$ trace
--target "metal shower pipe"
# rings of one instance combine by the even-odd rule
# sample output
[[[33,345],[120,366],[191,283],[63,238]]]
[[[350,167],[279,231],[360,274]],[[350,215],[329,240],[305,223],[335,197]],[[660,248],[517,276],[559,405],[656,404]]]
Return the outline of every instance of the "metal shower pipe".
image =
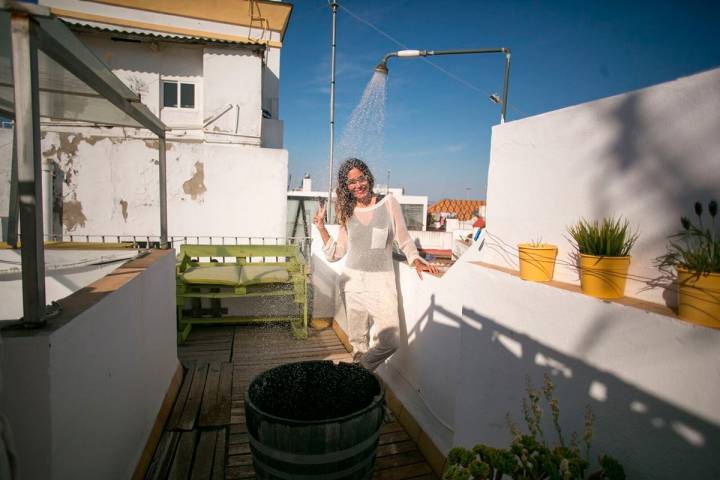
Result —
[[[330,222],[330,217],[332,197],[333,172],[334,154],[334,124],[335,102],[335,70],[336,48],[336,17],[338,5],[336,1],[332,1],[330,5],[332,9],[332,30],[331,53],[331,71],[330,94],[330,116],[329,163],[329,170],[328,193],[326,216],[328,223]]]
[[[508,92],[511,54],[510,48],[501,48],[477,49],[447,50],[434,51],[430,50],[403,50],[386,54],[380,63],[376,66],[375,71],[387,75],[388,71],[387,63],[391,57],[420,57],[440,55],[484,54],[491,54],[498,53],[505,54],[506,59],[505,63],[504,74],[503,91],[500,123],[504,123],[506,116],[506,112]]]

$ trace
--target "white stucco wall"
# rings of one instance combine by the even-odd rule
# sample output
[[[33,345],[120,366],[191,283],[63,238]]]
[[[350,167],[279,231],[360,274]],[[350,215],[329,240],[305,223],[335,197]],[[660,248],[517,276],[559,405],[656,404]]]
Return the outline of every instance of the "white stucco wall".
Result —
[[[21,479],[131,478],[177,367],[174,283],[175,258],[171,251],[167,253],[130,281],[66,323],[29,334],[4,333],[2,366],[4,382],[0,407],[14,428]]]
[[[574,430],[582,434],[585,406],[590,405],[596,417],[591,461],[604,452],[621,461],[629,479],[720,478],[720,461],[714,453],[720,449],[720,349],[720,331],[639,309],[602,301],[578,293],[531,282],[468,262],[478,260],[515,267],[515,244],[539,238],[557,244],[566,263],[570,248],[564,236],[566,226],[583,215],[591,218],[620,212],[640,229],[641,239],[634,251],[632,274],[653,278],[657,275],[650,262],[665,249],[666,236],[675,231],[681,214],[690,214],[693,201],[717,196],[720,152],[718,109],[720,105],[720,69],[650,88],[502,125],[493,129],[486,232],[442,278],[419,279],[413,270],[401,263],[396,266],[401,303],[401,349],[378,371],[434,443],[446,454],[452,446],[485,443],[498,447],[508,447],[511,437],[505,420],[508,413],[522,426],[522,405],[528,376],[537,388],[547,373],[554,381],[566,439]],[[329,290],[337,267],[328,265],[314,247],[316,271],[322,273],[321,289]],[[663,290],[641,291],[643,285],[629,283],[628,294],[664,303]],[[556,278],[575,282],[572,269],[561,266]],[[343,329],[347,327],[341,304],[335,300],[336,320]],[[548,422],[545,432],[554,431]]]
[[[468,263],[467,259],[478,258],[477,244],[440,279],[430,278],[421,282],[410,268],[398,265],[401,290],[403,347],[380,372],[430,437],[445,453],[453,445],[472,446],[479,442],[506,447],[511,437],[504,418],[508,412],[522,426],[522,407],[527,375],[538,388],[545,372],[554,379],[561,408],[561,420],[567,438],[573,430],[581,433],[585,406],[590,405],[596,417],[592,459],[604,452],[619,458],[630,478],[714,478],[720,475],[720,462],[713,453],[720,447],[720,373],[719,331],[541,284],[522,281],[515,277]],[[549,423],[545,432],[553,431]]]
[[[208,131],[212,132],[229,133],[259,139],[261,135],[262,76],[261,59],[256,55],[249,53],[240,54],[223,48],[208,48],[203,53],[203,72],[207,88],[205,92],[204,109],[206,118],[221,112],[229,105],[236,107],[208,126]]]
[[[167,144],[167,175],[168,229],[170,235],[235,236],[284,237],[286,224],[287,151],[239,145],[186,141],[172,141]],[[42,143],[44,161],[56,163],[63,174],[62,191],[56,192],[63,207],[63,234],[86,235],[159,235],[159,198],[157,141],[101,135],[102,131],[97,129],[84,129],[82,134],[46,130]],[[5,159],[8,152],[6,147],[0,153],[0,158]]]
[[[720,68],[648,88],[507,123],[493,127],[487,198],[487,227],[489,248],[484,250],[483,259],[488,262],[517,268],[516,244],[540,238],[559,247],[558,264],[554,274],[557,280],[580,283],[571,255],[572,249],[567,239],[566,227],[582,217],[597,219],[614,214],[622,214],[639,230],[640,238],[632,252],[630,274],[642,280],[629,279],[625,295],[662,303],[674,301],[674,297],[662,287],[651,288],[648,284],[660,276],[652,260],[664,253],[668,235],[679,232],[681,215],[692,216],[693,202],[720,197],[720,171]]]

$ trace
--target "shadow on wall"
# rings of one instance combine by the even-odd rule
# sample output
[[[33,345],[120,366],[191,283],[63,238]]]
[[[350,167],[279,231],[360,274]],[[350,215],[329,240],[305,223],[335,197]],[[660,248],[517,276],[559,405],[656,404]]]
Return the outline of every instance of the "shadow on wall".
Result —
[[[657,232],[650,236],[642,234],[637,248],[664,251],[668,236],[680,230],[680,216],[693,217],[692,208],[695,201],[705,202],[718,196],[717,184],[720,179],[720,143],[717,138],[720,127],[720,117],[716,114],[720,96],[720,88],[717,84],[717,75],[711,73],[696,83],[692,89],[682,88],[668,95],[668,90],[646,89],[625,95],[620,103],[604,112],[603,123],[614,126],[615,138],[609,142],[600,161],[607,174],[596,176],[595,190],[596,218],[618,206],[613,201],[614,187],[605,183],[608,178],[622,178],[625,190],[646,193],[632,201],[638,210],[664,213],[673,227],[671,231]],[[670,291],[673,279],[661,275],[647,282],[649,288],[661,286],[665,288],[664,297],[669,305],[674,305],[674,292]]]
[[[401,324],[402,348],[408,353],[432,350],[438,338],[459,335],[457,372],[447,372],[457,376],[454,444],[471,447],[478,443],[486,443],[496,447],[507,447],[511,440],[505,416],[509,413],[515,422],[523,427],[522,404],[529,377],[535,387],[541,386],[544,374],[549,374],[556,386],[556,398],[560,401],[562,429],[567,439],[573,431],[582,437],[585,406],[590,405],[596,417],[591,455],[592,462],[602,453],[614,456],[623,464],[628,478],[720,478],[720,461],[715,453],[720,450],[720,427],[634,386],[612,374],[598,369],[583,361],[560,352],[523,334],[514,331],[464,306],[461,317],[437,304],[432,296],[430,306],[409,332],[403,319]],[[552,444],[556,440],[549,413],[546,408],[544,431],[554,433],[549,436]],[[461,331],[453,333],[455,323]]]

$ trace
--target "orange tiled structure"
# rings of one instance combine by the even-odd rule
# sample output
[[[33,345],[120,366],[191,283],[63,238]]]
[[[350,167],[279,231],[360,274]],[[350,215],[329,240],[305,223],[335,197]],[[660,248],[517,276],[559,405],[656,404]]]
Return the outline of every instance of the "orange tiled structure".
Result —
[[[449,213],[453,213],[458,220],[464,221],[471,220],[473,212],[477,212],[487,203],[483,200],[466,200],[444,199],[428,207],[428,212],[434,214]]]

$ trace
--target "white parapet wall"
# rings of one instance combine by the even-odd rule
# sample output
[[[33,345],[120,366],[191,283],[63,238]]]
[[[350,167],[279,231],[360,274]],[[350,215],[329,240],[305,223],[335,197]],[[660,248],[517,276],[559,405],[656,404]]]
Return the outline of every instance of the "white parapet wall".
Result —
[[[155,251],[150,256],[136,260],[61,301],[63,313],[43,328],[35,330],[4,330],[3,335],[2,375],[3,386],[0,396],[0,411],[6,415],[15,434],[20,478],[56,480],[75,479],[126,479],[132,477],[164,399],[179,368],[176,350],[174,251]]]
[[[676,301],[654,265],[654,259],[665,252],[667,237],[681,229],[681,215],[693,216],[693,202],[720,198],[720,68],[643,89],[499,125],[493,128],[487,199],[487,241],[490,248],[484,249],[483,260],[495,264],[517,268],[516,245],[539,239],[559,246],[557,280],[579,283],[566,228],[581,218],[598,219],[610,215],[623,215],[640,234],[638,242],[632,252],[631,277],[626,290],[626,295],[661,303]]]
[[[623,465],[629,478],[719,478],[720,462],[714,452],[720,448],[720,376],[716,366],[720,363],[720,332],[640,309],[601,301],[578,293],[530,282],[467,261],[479,257],[478,242],[441,278],[418,279],[413,270],[399,264],[402,347],[379,372],[435,444],[446,453],[453,446],[473,447],[478,442],[506,448],[512,439],[505,419],[508,413],[519,426],[523,426],[522,405],[528,378],[539,388],[546,373],[555,383],[566,440],[574,430],[582,437],[585,407],[590,406],[596,418],[591,460],[604,452],[617,458]],[[550,411],[546,408],[545,432],[554,440]]]
[[[396,266],[401,304],[401,349],[378,371],[436,446],[446,454],[453,445],[471,447],[477,443],[506,448],[512,438],[505,419],[508,413],[522,427],[522,405],[528,379],[539,388],[546,373],[554,381],[566,440],[574,430],[582,437],[585,409],[589,404],[596,418],[591,462],[604,452],[621,461],[629,478],[720,478],[720,370],[720,330],[690,324],[669,315],[592,298],[575,291],[524,281],[513,275],[471,262],[482,261],[516,269],[515,244],[539,239],[559,245],[561,262],[556,275],[561,280],[578,283],[564,229],[580,217],[595,218],[613,214],[624,214],[641,233],[633,255],[631,274],[651,280],[660,276],[651,263],[663,252],[668,235],[678,230],[680,215],[691,215],[693,201],[717,197],[720,180],[720,69],[649,88],[494,127],[488,190],[487,230],[442,277],[420,280],[414,271],[401,263]],[[321,277],[322,299],[336,298],[336,303],[326,309],[344,330],[347,325],[335,288],[341,265],[326,263],[315,241],[314,272]],[[643,282],[629,282],[627,294],[662,304],[672,304],[671,296],[662,288],[651,288]],[[543,429],[552,438],[553,429],[548,408]]]

